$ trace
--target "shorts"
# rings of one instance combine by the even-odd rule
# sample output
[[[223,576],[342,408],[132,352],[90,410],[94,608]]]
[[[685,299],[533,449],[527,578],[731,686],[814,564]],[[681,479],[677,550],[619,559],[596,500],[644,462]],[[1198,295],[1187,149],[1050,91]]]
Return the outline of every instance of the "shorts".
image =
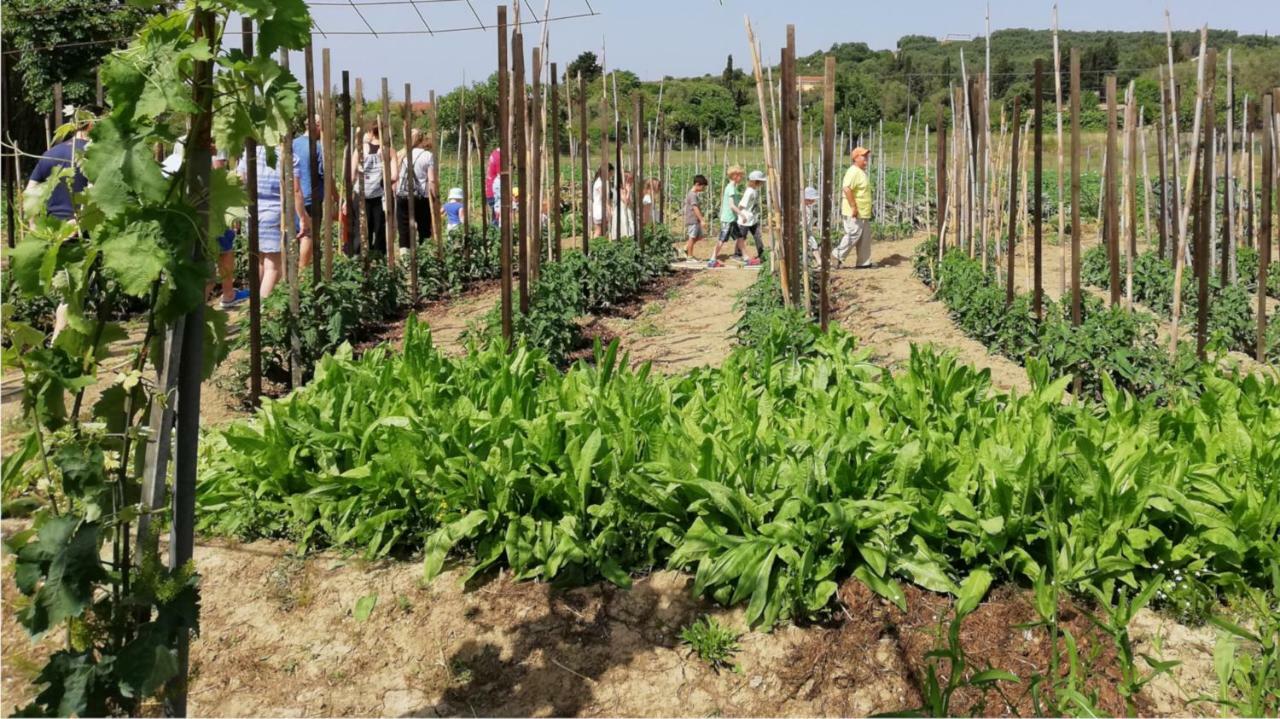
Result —
[[[736,239],[743,236],[736,221],[732,221],[727,223],[722,223],[719,238],[719,242],[724,242],[731,238]]]
[[[227,253],[233,251],[236,234],[233,229],[227,229],[218,239],[219,248],[222,253]]]
[[[701,224],[696,223],[686,225],[685,232],[687,239],[692,240],[696,240],[702,238],[704,234]]]

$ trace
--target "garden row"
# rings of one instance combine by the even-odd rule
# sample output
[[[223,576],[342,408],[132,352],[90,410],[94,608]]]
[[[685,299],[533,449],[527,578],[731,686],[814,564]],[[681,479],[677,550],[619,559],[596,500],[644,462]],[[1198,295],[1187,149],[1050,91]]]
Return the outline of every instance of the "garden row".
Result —
[[[995,352],[1025,365],[1035,358],[1046,362],[1055,377],[1071,376],[1079,381],[1081,391],[1089,397],[1100,398],[1107,382],[1140,396],[1153,396],[1165,402],[1185,388],[1197,388],[1204,376],[1192,347],[1183,342],[1173,357],[1159,337],[1156,318],[1120,308],[1107,308],[1101,300],[1087,295],[1083,296],[1081,324],[1072,324],[1070,302],[1044,301],[1044,320],[1036,321],[1031,293],[1018,293],[1010,306],[1006,304],[1006,292],[993,273],[984,272],[980,261],[955,250],[947,253],[939,265],[936,261],[936,244],[932,240],[919,247],[914,261],[917,275],[934,290],[960,329]],[[1272,352],[1280,353],[1280,333],[1276,333]]]
[[[1211,341],[1226,349],[1254,355],[1257,340],[1256,299],[1254,292],[1257,286],[1257,253],[1250,248],[1239,248],[1238,262],[1240,281],[1223,285],[1216,271],[1209,276],[1209,310],[1207,327]],[[1175,269],[1153,250],[1135,256],[1133,274],[1133,299],[1163,318],[1171,318]],[[1105,245],[1096,245],[1084,253],[1081,264],[1081,282],[1106,290],[1110,287],[1109,267]],[[1181,315],[1193,328],[1199,305],[1199,292],[1194,278],[1188,270],[1181,287]],[[1280,328],[1269,322],[1267,338],[1267,356],[1280,362]]]

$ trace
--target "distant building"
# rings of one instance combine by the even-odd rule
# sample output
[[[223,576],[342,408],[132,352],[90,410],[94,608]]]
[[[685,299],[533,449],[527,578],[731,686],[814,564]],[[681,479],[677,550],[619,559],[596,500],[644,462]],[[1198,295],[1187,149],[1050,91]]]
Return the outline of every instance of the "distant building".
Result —
[[[801,93],[822,89],[824,85],[824,76],[819,75],[815,76],[797,76],[796,80],[798,89]]]

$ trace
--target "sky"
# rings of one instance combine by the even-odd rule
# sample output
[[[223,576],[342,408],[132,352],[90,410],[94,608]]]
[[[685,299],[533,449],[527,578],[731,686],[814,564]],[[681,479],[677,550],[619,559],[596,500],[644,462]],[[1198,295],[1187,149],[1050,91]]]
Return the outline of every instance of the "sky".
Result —
[[[837,42],[865,42],[874,49],[890,49],[906,34],[964,38],[984,35],[984,1],[860,0],[549,0],[552,18],[598,13],[594,16],[563,19],[550,23],[550,60],[566,65],[583,50],[606,51],[606,65],[636,72],[642,80],[719,73],[732,53],[736,67],[750,69],[751,60],[742,16],[750,16],[767,63],[776,63],[787,23],[795,24],[798,55],[825,49]],[[385,75],[394,96],[402,96],[404,83],[411,82],[415,99],[425,99],[427,91],[447,92],[463,82],[489,76],[496,68],[495,0],[353,0],[375,32],[434,29],[435,34],[373,36],[347,0],[308,0],[318,31],[314,36],[314,48],[329,47],[335,84],[344,68],[364,80],[366,95],[373,96]],[[1063,0],[1059,7],[1060,28],[1075,30],[1164,30],[1164,10],[1169,9],[1175,30],[1198,28],[1201,24],[1253,34],[1280,34],[1280,10],[1265,11],[1268,0]],[[991,28],[1051,28],[1052,1],[991,0]],[[547,0],[523,0],[522,22],[542,17]],[[542,28],[525,25],[526,52],[536,43]],[[442,32],[447,29],[478,27],[477,13],[489,31]],[[301,76],[301,56],[292,65]]]

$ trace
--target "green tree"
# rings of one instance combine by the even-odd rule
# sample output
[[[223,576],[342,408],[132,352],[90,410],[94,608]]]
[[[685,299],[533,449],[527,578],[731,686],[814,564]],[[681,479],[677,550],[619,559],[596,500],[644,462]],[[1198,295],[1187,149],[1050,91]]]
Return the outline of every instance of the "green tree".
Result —
[[[590,51],[583,51],[565,68],[565,82],[575,81],[580,74],[585,83],[590,83],[600,77],[603,70],[595,53]]]

